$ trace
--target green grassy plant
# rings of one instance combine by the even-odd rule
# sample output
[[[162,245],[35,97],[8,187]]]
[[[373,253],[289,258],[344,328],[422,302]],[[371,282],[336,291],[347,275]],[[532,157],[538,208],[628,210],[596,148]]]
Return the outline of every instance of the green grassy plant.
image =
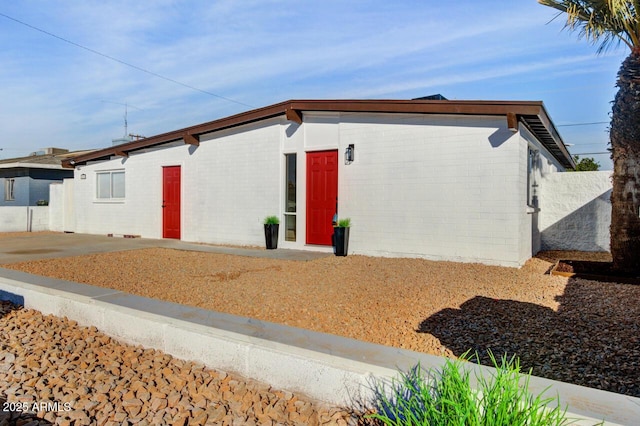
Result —
[[[269,216],[264,219],[264,224],[271,225],[279,224],[280,222],[278,217],[276,216]]]
[[[346,228],[350,227],[351,225],[351,219],[349,218],[345,218],[343,219],[339,219],[337,223],[337,227]]]
[[[470,372],[463,364],[467,358],[465,353],[461,360],[448,360],[439,372],[424,372],[419,364],[392,381],[390,391],[385,385],[376,385],[374,407],[376,412],[367,416],[372,419],[376,419],[385,425],[402,426],[406,425],[511,426],[523,425],[532,426],[565,425],[573,423],[566,416],[566,409],[561,409],[559,398],[542,397],[546,390],[534,397],[528,390],[530,374],[521,373],[518,359],[504,356],[499,361],[490,353],[496,373],[488,377],[481,373],[476,375],[477,389],[472,388]],[[549,406],[552,401],[556,402],[555,406]]]

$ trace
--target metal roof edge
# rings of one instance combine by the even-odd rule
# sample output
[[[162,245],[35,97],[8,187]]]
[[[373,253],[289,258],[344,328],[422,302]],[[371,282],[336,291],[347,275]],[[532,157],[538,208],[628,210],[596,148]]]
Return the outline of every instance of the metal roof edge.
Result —
[[[548,146],[542,139],[541,143],[549,148],[552,154],[566,167],[573,169],[575,169],[576,165],[572,157],[569,153],[564,142],[546,109],[544,103],[540,100],[540,106],[541,110],[538,116],[552,140],[554,141],[555,146],[562,156],[559,159],[553,151],[556,150]],[[536,138],[540,136],[536,134]]]

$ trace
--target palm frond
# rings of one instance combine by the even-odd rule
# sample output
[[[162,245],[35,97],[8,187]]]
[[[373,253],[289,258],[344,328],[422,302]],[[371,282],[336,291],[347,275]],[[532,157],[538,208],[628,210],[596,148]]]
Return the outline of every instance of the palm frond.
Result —
[[[613,45],[622,42],[632,49],[640,47],[640,19],[638,14],[640,10],[640,0],[537,0],[540,4],[551,7],[559,11],[559,15],[566,14],[567,18],[565,27],[572,31],[578,31],[580,37],[584,37],[593,44],[599,44],[598,52],[603,52]]]

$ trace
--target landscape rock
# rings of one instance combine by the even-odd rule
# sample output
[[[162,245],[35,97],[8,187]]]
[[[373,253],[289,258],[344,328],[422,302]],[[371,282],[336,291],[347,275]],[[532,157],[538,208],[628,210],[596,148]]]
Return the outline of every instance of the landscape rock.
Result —
[[[0,388],[8,403],[30,410],[0,412],[0,426],[45,425],[120,425],[124,424],[153,425],[264,424],[265,419],[270,424],[292,424],[289,400],[297,397],[288,392],[280,392],[266,385],[222,372],[211,370],[195,363],[176,359],[157,351],[120,343],[102,334],[94,327],[81,327],[75,322],[30,310],[5,302],[0,302],[0,312],[5,312],[0,320]],[[326,418],[329,413],[341,412],[346,419],[350,413],[312,401],[307,401],[299,418],[321,417]],[[254,409],[255,401],[267,401],[266,416],[259,418]]]
[[[573,252],[541,252],[520,268],[406,258],[382,258],[352,255],[345,257],[330,256],[310,261],[294,261],[155,248],[42,260],[2,266],[31,273],[104,287],[137,295],[346,337],[451,358],[477,352],[482,364],[490,364],[489,348],[498,359],[503,355],[520,357],[520,367],[538,376],[633,396],[640,397],[640,376],[636,373],[640,367],[640,286],[553,276],[547,273],[558,259],[611,261],[609,253]],[[53,363],[58,362],[67,345],[78,346],[83,339],[71,339],[57,349]],[[144,365],[144,358],[136,354],[138,349],[131,349],[123,368],[137,362]],[[170,368],[169,377],[181,381],[180,369],[166,360],[159,368]],[[94,369],[101,353],[94,348],[96,357],[85,360]],[[0,373],[8,365],[0,360]],[[86,348],[91,349],[93,342],[86,342]],[[115,364],[113,374],[120,375]]]

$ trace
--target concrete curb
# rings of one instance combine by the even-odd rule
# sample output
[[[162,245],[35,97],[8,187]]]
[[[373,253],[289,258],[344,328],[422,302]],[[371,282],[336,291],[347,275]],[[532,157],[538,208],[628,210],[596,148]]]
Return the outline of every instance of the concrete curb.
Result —
[[[327,334],[135,296],[105,288],[42,277],[21,272],[0,268],[0,299],[12,301],[42,312],[72,319],[85,326],[94,325],[101,331],[122,341],[160,350],[178,358],[200,362],[208,367],[234,373],[267,383],[277,388],[303,394],[334,405],[352,406],[361,401],[369,401],[372,395],[371,384],[375,381],[387,381],[396,376],[398,369],[405,371],[419,362],[424,369],[439,369],[446,360],[441,357],[373,344]],[[604,420],[611,425],[633,425],[640,419],[640,398],[636,398],[531,376],[529,387],[532,393],[537,394],[547,390],[546,396],[559,396],[561,406],[569,405],[569,417],[584,419],[575,424],[594,424]],[[483,374],[491,374],[492,368],[482,366]],[[477,371],[480,367],[469,363],[469,368]]]

